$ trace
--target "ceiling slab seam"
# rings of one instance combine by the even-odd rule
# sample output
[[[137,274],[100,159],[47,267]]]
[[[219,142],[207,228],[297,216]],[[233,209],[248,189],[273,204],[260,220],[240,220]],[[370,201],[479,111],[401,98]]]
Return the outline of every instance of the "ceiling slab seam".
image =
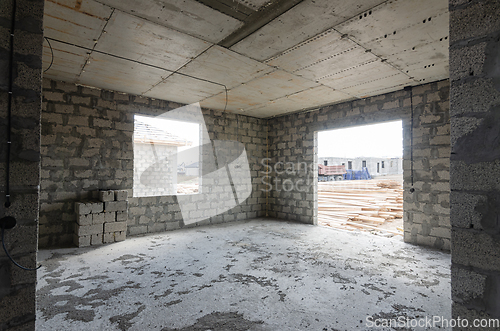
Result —
[[[128,61],[138,64],[161,70],[174,73],[174,70],[167,69],[162,67],[150,64],[135,60],[120,56],[85,47],[60,40],[48,37],[49,40],[60,43],[94,52],[105,55]],[[227,87],[223,84],[205,79],[186,74],[178,72],[176,74],[184,76],[201,81],[218,85],[225,88]]]
[[[309,38],[308,38],[285,50],[262,61],[262,62],[267,63],[297,49],[318,38],[320,38],[334,31],[342,35],[344,35],[336,30],[334,26],[324,30]],[[363,14],[366,16],[368,12],[372,11],[376,8],[384,5],[389,2],[394,0],[387,0],[379,4],[363,11],[337,24],[336,26],[346,23],[358,16]]]
[[[190,63],[213,47],[215,45],[211,44],[208,48],[204,50],[195,57],[193,58],[177,69],[171,72],[165,77],[161,77],[159,81],[150,88],[147,90],[141,93],[141,95],[143,95],[149,92],[156,87],[164,82],[169,78],[175,74],[178,74],[180,70]],[[227,92],[227,87],[223,84],[220,85],[224,85],[226,89]],[[220,92],[223,93],[225,92]]]
[[[117,8],[105,3],[98,0],[91,0],[93,1],[107,7],[128,15],[141,19],[151,24],[152,24],[172,30],[176,31],[176,32],[184,34],[194,38],[196,38],[208,43],[213,44],[214,44],[214,42],[207,39],[205,39],[200,36],[191,34],[185,31],[182,31],[170,26],[158,23],[149,19],[148,18],[133,12],[130,12]]]
[[[105,30],[109,22],[115,11],[114,7],[112,10],[109,16],[110,17],[105,18],[106,22],[103,27],[98,37],[94,40],[94,44],[91,51],[87,53],[84,64],[80,72],[77,77],[76,82],[77,83],[79,83],[83,72],[85,72],[85,70],[86,66],[90,63],[90,59],[92,55],[92,51],[93,53],[95,49],[99,41],[99,40],[105,32]]]

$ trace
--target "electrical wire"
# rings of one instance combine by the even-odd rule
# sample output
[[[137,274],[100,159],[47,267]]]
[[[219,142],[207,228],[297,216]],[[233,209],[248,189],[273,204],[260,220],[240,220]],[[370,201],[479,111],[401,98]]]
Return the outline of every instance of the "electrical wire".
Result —
[[[51,51],[51,60],[50,64],[47,69],[44,70],[43,73],[47,72],[51,67],[53,63],[54,59],[54,55],[52,46],[51,46],[50,42],[47,37],[44,37],[44,38],[47,42]]]
[[[224,111],[226,111],[228,100],[228,91],[226,86],[224,84],[225,92],[225,104]]]
[[[12,258],[7,249],[5,245],[4,234],[5,230],[3,226],[2,227],[2,235],[1,233],[2,245],[4,250],[7,256],[13,264],[22,269],[28,271],[33,271],[37,270],[43,266],[41,265],[35,268],[28,268],[23,266],[19,264]]]
[[[10,163],[12,127],[12,101],[13,96],[14,56],[14,36],[15,28],[16,6],[16,1],[14,0],[12,6],[11,30],[10,31],[10,48],[9,63],[10,67],[9,74],[8,99],[7,129],[6,166],[6,182],[5,203],[5,207],[8,208],[11,206],[10,195]]]
[[[117,55],[110,53],[101,51],[94,49],[56,39],[48,37],[44,37],[48,40],[50,40],[71,46],[79,48],[92,52],[94,52],[108,56],[124,60],[142,65],[153,68],[166,71],[171,73],[176,74],[198,80],[217,85],[224,87],[226,96],[224,111],[226,111],[228,100],[228,90],[226,85],[221,83],[216,82],[194,76],[187,74],[181,73],[177,71],[165,68],[147,63]]]
[[[11,207],[10,192],[10,170],[12,127],[12,109],[14,65],[14,38],[15,28],[16,6],[16,0],[14,0],[12,4],[11,30],[10,31],[10,48],[9,63],[10,67],[9,74],[8,99],[7,129],[6,168],[6,183],[5,206],[7,208]],[[5,228],[5,224],[2,224],[1,234],[2,246],[6,254],[12,263],[23,270],[32,271],[39,269],[41,265],[36,268],[27,268],[17,263],[8,252],[6,247],[4,238]]]
[[[411,177],[411,185],[410,192],[412,193],[415,191],[414,186],[414,169],[413,148],[413,133],[414,119],[413,98],[413,93],[412,95],[413,89],[414,88],[410,87],[410,92],[411,112],[411,117],[410,138],[410,157]]]

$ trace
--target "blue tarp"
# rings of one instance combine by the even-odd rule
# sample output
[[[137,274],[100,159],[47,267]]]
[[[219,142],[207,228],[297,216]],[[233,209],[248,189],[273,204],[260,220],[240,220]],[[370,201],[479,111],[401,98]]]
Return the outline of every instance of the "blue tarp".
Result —
[[[363,166],[362,170],[345,170],[348,172],[342,176],[344,176],[344,180],[361,180],[372,179],[371,175],[369,173],[367,168]]]

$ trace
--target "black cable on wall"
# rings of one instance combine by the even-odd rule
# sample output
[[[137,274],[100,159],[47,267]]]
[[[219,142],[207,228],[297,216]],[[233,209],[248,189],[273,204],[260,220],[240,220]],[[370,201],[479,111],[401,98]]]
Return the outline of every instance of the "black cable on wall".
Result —
[[[10,165],[11,157],[12,123],[13,82],[14,72],[14,38],[16,14],[16,0],[12,0],[12,13],[11,20],[10,41],[9,68],[8,104],[7,115],[7,140],[6,153],[7,151],[6,160],[6,183],[5,206],[7,209],[11,206],[10,183]],[[14,217],[10,216],[6,216],[0,219],[1,237],[2,246],[7,256],[12,263],[23,270],[32,271],[39,269],[41,265],[36,268],[28,268],[21,265],[15,261],[9,253],[6,247],[4,238],[6,229],[12,229],[17,223]]]
[[[408,86],[403,90],[406,90],[410,92],[410,104],[411,108],[410,127],[410,163],[411,183],[411,187],[409,190],[410,193],[413,193],[415,191],[414,186],[414,170],[413,149],[413,136],[414,118],[413,97],[413,90],[412,86]]]
[[[17,1],[13,0],[12,5],[12,14],[10,34],[10,42],[9,65],[9,74],[8,97],[7,122],[7,127],[6,166],[6,186],[5,203],[5,207],[8,208],[11,206],[10,193],[10,169],[11,147],[12,125],[12,113],[13,91],[14,62],[14,35],[15,29],[16,7],[16,2]]]

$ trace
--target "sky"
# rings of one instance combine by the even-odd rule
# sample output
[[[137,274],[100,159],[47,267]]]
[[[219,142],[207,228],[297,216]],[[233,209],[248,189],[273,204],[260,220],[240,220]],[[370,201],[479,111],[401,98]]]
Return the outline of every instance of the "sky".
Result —
[[[387,122],[379,124],[369,125],[318,132],[318,157],[345,157],[349,158],[360,157],[402,157],[403,148],[402,125],[401,121]]]

